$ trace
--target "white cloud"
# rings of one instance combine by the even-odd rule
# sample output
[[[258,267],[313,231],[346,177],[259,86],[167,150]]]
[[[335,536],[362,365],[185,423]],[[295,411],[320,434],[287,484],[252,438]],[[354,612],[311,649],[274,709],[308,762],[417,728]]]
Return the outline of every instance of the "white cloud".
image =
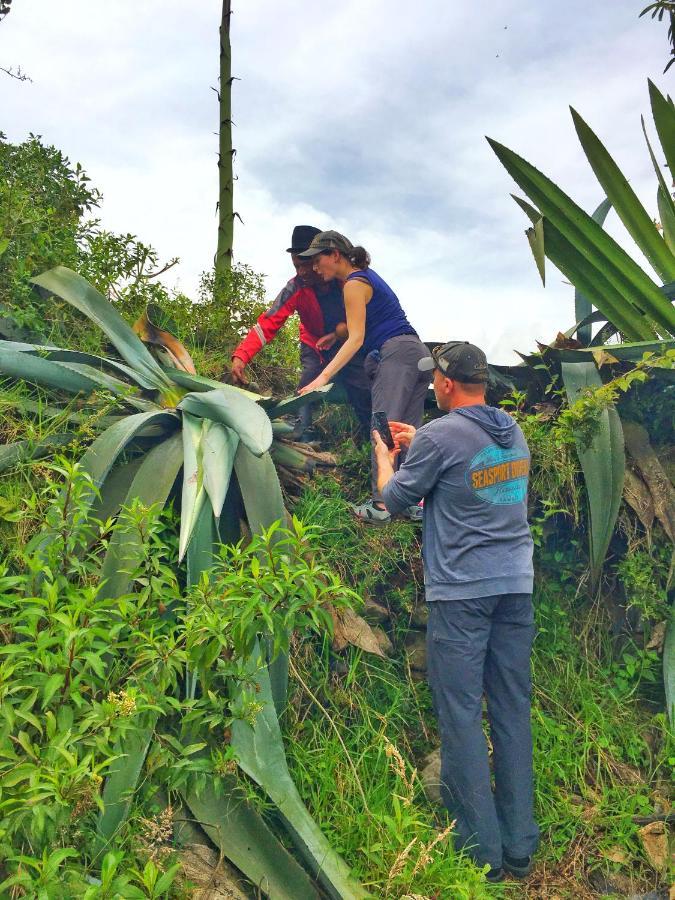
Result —
[[[640,131],[639,112],[648,112],[647,75],[663,85],[660,73],[667,48],[664,28],[638,17],[633,0],[524,4],[509,0],[459,5],[430,0],[413,8],[402,0],[350,0],[322,10],[304,0],[235,3],[233,19],[234,106],[237,183],[235,205],[246,224],[236,226],[236,256],[264,273],[272,296],[290,275],[285,248],[296,223],[338,228],[370,249],[374,267],[394,287],[424,339],[466,337],[483,344],[496,362],[513,361],[512,348],[527,350],[573,322],[573,293],[551,267],[546,290],[542,290],[523,233],[527,223],[507,194],[515,188],[483,138],[487,132],[546,171],[588,209],[601,195],[578,144],[566,106],[572,102],[607,144],[649,209],[654,209],[654,178]],[[104,193],[103,222],[113,230],[136,232],[164,255],[183,257],[176,278],[183,289],[194,292],[199,273],[210,265],[215,251],[217,182],[217,104],[210,86],[217,84],[219,1],[187,5],[171,0],[101,2],[32,0],[15,6],[2,24],[2,63],[20,65],[35,79],[31,85],[0,79],[3,127],[13,141],[35,131],[80,161]],[[608,230],[624,241],[614,216]]]

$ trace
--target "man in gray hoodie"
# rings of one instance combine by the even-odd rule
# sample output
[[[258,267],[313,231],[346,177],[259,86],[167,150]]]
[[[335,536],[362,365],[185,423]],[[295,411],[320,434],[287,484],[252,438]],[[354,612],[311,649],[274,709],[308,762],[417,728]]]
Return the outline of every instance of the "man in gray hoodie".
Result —
[[[520,427],[505,411],[485,405],[488,362],[482,350],[466,342],[449,342],[418,363],[420,370],[433,371],[433,385],[438,407],[448,414],[419,428],[395,422],[389,423],[397,446],[410,448],[400,469],[394,473],[395,456],[374,432],[379,487],[389,513],[397,514],[424,498],[423,547],[426,599],[428,603],[428,675],[441,735],[441,775],[443,800],[456,824],[457,845],[466,848],[480,865],[489,865],[488,881],[501,881],[505,870],[521,878],[529,873],[539,834],[533,813],[532,746],[530,724],[530,656],[534,632],[532,598],[532,541],[527,520],[527,494],[530,454]],[[494,788],[492,792],[487,746],[482,729],[482,696],[486,694],[494,761]]]

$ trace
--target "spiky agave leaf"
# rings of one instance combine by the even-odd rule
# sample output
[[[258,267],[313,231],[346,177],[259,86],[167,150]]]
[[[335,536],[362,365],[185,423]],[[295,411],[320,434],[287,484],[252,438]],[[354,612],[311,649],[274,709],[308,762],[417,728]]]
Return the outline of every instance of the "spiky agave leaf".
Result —
[[[636,306],[648,316],[667,334],[675,335],[675,311],[656,285],[628,254],[593,219],[553,182],[524,159],[500,143],[488,138],[491,147],[509,173],[530,198],[546,221],[565,239],[565,246],[561,248],[562,256],[569,246],[574,252],[576,261],[582,260],[596,271],[600,272],[615,294],[623,298],[622,306]],[[636,339],[650,337],[642,333],[632,335]],[[586,285],[578,284],[580,288],[590,296]]]
[[[169,378],[152,356],[139,338],[108,300],[81,276],[66,267],[59,266],[33,278],[34,283],[58,296],[76,308],[101,328],[127,363],[153,384],[161,392],[171,391],[174,387]]]

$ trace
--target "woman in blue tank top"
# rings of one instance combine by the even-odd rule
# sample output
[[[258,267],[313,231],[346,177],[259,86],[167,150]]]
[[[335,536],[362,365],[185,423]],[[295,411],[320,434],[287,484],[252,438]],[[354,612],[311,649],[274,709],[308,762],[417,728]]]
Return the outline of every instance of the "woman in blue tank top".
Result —
[[[362,346],[366,352],[365,370],[371,381],[372,410],[385,412],[389,420],[407,423],[419,427],[422,423],[425,398],[429,384],[429,373],[421,373],[417,367],[418,360],[428,356],[428,351],[409,322],[395,293],[383,279],[369,267],[370,257],[363,247],[353,245],[346,237],[335,231],[327,231],[316,235],[308,249],[301,256],[313,257],[314,270],[327,281],[336,278],[342,280],[348,336],[343,345],[314,381],[300,390],[305,393],[328,384]],[[372,499],[353,508],[357,516],[368,524],[386,524],[391,518],[377,489],[377,468],[372,458]],[[418,519],[422,511],[415,507],[410,510],[410,518]]]

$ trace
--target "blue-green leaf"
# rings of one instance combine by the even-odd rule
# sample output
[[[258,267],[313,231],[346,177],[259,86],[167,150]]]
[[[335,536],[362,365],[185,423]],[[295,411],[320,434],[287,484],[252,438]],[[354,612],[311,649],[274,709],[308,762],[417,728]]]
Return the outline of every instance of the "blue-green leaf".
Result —
[[[621,503],[625,470],[624,440],[620,419],[613,406],[600,412],[597,430],[589,446],[585,446],[577,436],[577,452],[584,476],[589,507],[590,570],[592,582],[597,585]],[[574,403],[587,388],[597,388],[603,384],[594,362],[576,363],[561,362],[563,380],[570,404]]]

